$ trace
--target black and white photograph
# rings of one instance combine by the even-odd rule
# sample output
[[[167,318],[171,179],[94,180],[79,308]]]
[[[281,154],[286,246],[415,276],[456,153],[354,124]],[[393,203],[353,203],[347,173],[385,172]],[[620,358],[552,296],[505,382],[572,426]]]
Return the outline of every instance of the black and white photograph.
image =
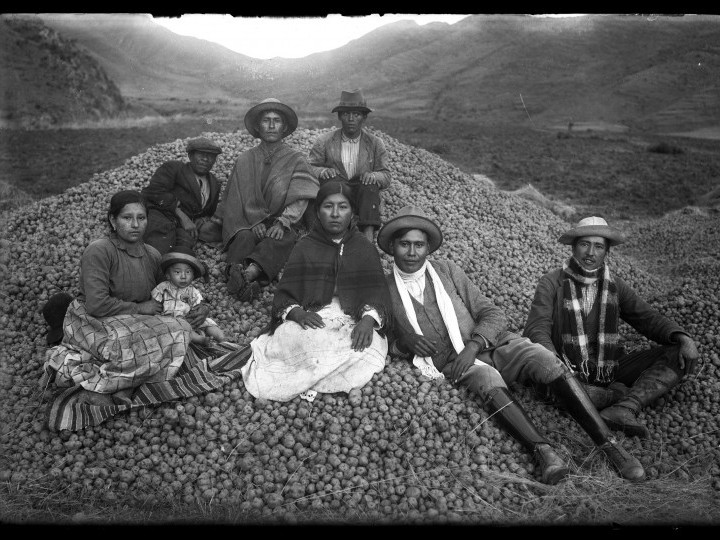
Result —
[[[439,4],[431,15],[412,10],[273,14],[188,12],[0,12],[0,526],[21,533],[27,526],[374,526],[471,526],[512,533],[514,529],[592,529],[607,534],[639,529],[695,535],[720,524],[720,13],[454,13]]]

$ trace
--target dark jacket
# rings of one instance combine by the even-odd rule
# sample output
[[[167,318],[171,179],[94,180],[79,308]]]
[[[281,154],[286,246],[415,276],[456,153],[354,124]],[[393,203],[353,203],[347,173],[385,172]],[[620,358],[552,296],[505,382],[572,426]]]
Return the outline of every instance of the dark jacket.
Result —
[[[212,173],[208,173],[209,193],[205,206],[201,206],[201,197],[200,188],[194,172],[190,164],[186,162],[176,161],[168,161],[160,166],[152,176],[147,186],[142,189],[142,194],[148,199],[148,207],[158,209],[168,216],[175,218],[175,210],[178,204],[184,213],[191,219],[212,216],[215,212],[218,202],[220,191],[220,185],[218,180]]]
[[[451,261],[433,261],[431,262],[453,304],[463,342],[467,343],[471,337],[479,335],[485,338],[491,348],[499,346],[518,336],[507,330],[507,320],[501,308],[497,307],[491,300],[484,296],[478,288],[458,265]],[[408,319],[392,272],[386,275],[393,309],[392,343],[406,333],[415,333]],[[430,276],[426,274],[426,280],[430,280]]]
[[[568,330],[562,328],[563,290],[562,282],[564,278],[564,271],[560,268],[543,275],[538,283],[524,329],[523,335],[532,341],[540,344],[556,354],[562,350],[562,333]],[[664,316],[638,296],[636,292],[619,277],[614,276],[618,295],[620,318],[645,337],[662,345],[672,344],[670,337],[673,332],[686,333],[678,324]],[[622,354],[622,348],[618,348],[618,353]]]

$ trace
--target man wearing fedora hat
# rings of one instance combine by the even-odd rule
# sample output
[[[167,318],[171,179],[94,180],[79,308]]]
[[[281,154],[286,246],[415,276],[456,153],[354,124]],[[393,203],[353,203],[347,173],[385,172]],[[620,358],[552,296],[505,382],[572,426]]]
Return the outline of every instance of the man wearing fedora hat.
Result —
[[[563,360],[587,386],[602,416],[610,428],[643,438],[649,435],[647,428],[635,417],[640,411],[675,386],[683,376],[693,373],[699,356],[695,343],[685,330],[647,303],[623,280],[611,272],[606,260],[610,248],[625,241],[623,234],[600,217],[594,216],[581,219],[576,226],[560,236],[559,242],[571,246],[571,256],[559,267],[540,277],[524,329],[525,335]],[[625,354],[619,345],[618,324],[620,318],[649,339],[661,345]]]
[[[348,184],[352,189],[353,204],[357,207],[358,227],[373,242],[375,232],[381,224],[380,213],[381,198],[380,191],[388,188],[392,180],[388,166],[388,156],[383,140],[363,129],[363,124],[371,111],[360,89],[352,91],[342,91],[339,104],[332,109],[331,113],[337,113],[341,127],[319,137],[312,146],[309,159],[321,184],[331,179],[339,180]]]
[[[147,186],[142,189],[148,208],[148,223],[144,237],[144,242],[153,246],[162,254],[177,246],[193,247],[198,240],[206,242],[216,242],[220,240],[210,221],[217,207],[220,191],[220,183],[211,170],[215,163],[217,157],[222,151],[221,147],[205,136],[189,140],[186,147],[189,162],[172,160],[163,164],[154,172]]]
[[[282,269],[297,239],[296,225],[301,220],[310,200],[314,199],[320,185],[304,155],[286,144],[283,139],[295,131],[299,122],[292,108],[274,98],[268,98],[248,110],[244,119],[245,128],[255,137],[260,139],[259,144],[241,153],[236,160],[216,212],[216,219],[221,222],[223,249],[227,251],[227,291],[243,301],[250,301],[259,294],[261,284],[269,284]]]
[[[624,478],[641,481],[646,475],[640,462],[624,450],[600,416],[579,382],[557,356],[543,347],[507,330],[505,316],[500,308],[482,294],[461,268],[453,262],[426,258],[443,244],[443,235],[438,225],[419,208],[407,205],[383,225],[378,234],[377,245],[393,257],[393,270],[387,276],[393,310],[393,323],[389,353],[402,358],[410,358],[423,375],[433,378],[447,378],[452,383],[466,388],[483,403],[497,421],[536,458],[540,467],[542,482],[556,484],[568,474],[568,468],[510,392],[507,385],[514,382],[525,384],[536,382],[546,383]]]

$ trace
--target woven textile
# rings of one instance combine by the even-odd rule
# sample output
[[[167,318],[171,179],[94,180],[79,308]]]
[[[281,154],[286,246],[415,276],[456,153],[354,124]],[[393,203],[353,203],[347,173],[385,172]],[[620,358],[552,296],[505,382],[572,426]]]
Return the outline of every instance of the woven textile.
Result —
[[[53,431],[68,430],[75,431],[86,427],[99,425],[115,415],[158,405],[159,403],[179,400],[219,389],[229,382],[240,377],[240,368],[244,365],[251,353],[250,345],[242,347],[229,343],[222,343],[211,349],[205,349],[192,345],[184,362],[175,378],[171,380],[143,384],[136,389],[129,404],[101,406],[78,402],[81,386],[77,385],[61,391],[53,400],[46,419],[48,428]]]

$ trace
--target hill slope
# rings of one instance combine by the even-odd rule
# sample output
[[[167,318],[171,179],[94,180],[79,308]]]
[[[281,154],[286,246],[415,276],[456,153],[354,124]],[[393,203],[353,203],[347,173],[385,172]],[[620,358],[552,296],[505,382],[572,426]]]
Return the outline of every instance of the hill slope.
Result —
[[[8,16],[0,18],[0,94],[2,101],[0,105],[0,124],[24,127],[45,127],[61,123],[86,121],[117,116],[127,109],[126,103],[114,82],[105,72],[99,63],[73,41],[45,25],[38,19]]]
[[[453,25],[438,23],[421,26],[408,20],[386,25],[340,48],[299,59],[255,60],[202,40],[176,35],[153,22],[149,15],[52,15],[42,16],[46,23],[78,41],[94,55],[128,97],[174,96],[179,99],[238,98],[242,105],[272,95],[284,99],[308,114],[327,114],[342,89],[362,87],[378,114],[390,116],[416,115],[438,120],[462,118],[488,122],[531,121],[540,125],[597,120],[655,130],[689,129],[720,124],[720,16],[654,17],[596,15],[575,19],[546,19],[508,15],[468,17]]]

